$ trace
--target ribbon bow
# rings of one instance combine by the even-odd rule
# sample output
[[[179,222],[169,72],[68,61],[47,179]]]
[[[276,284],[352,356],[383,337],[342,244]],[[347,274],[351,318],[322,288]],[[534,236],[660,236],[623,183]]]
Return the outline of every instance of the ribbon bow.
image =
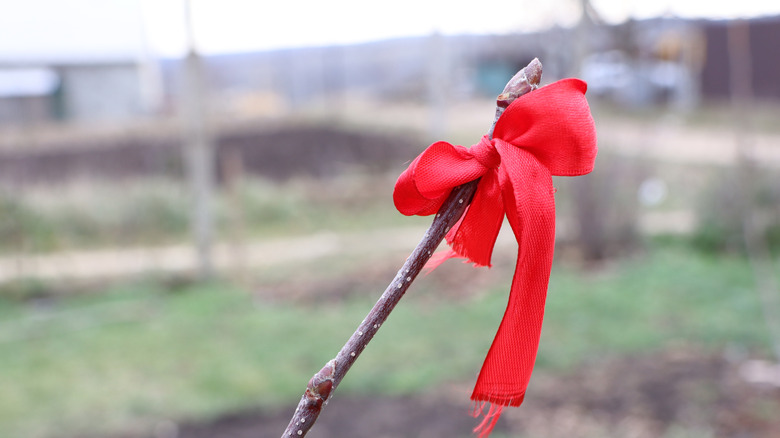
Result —
[[[466,213],[445,237],[452,250],[445,257],[463,256],[478,266],[489,266],[494,245],[505,214],[519,245],[518,259],[505,314],[483,365],[471,397],[473,401],[492,404],[484,420],[475,430],[482,436],[489,435],[504,406],[518,406],[522,403],[536,358],[553,255],[555,234],[555,206],[552,176],[576,176],[592,172],[597,151],[595,127],[585,95],[586,83],[577,79],[564,79],[519,97],[506,110],[497,122],[492,140],[486,137],[470,148],[439,142],[430,145],[400,176],[394,189],[394,202],[397,209],[404,215],[430,215],[436,213],[454,187],[479,178],[478,188]]]

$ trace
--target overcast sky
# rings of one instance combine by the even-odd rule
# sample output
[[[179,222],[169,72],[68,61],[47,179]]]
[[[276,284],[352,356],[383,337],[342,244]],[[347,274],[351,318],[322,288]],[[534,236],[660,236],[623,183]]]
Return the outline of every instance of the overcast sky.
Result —
[[[451,0],[404,0],[382,1],[350,0],[192,0],[193,27],[198,48],[206,53],[234,52],[313,45],[345,44],[402,36],[425,35],[438,31],[444,34],[530,31],[556,24],[566,26],[574,24],[579,16],[579,0],[481,0],[455,6]],[[0,60],[124,58],[138,56],[146,49],[157,56],[180,56],[186,47],[185,0],[0,0]],[[712,0],[591,0],[594,6],[604,18],[611,22],[619,22],[630,16],[641,18],[670,14],[688,17],[728,18],[780,14],[780,0],[742,0],[729,2]]]

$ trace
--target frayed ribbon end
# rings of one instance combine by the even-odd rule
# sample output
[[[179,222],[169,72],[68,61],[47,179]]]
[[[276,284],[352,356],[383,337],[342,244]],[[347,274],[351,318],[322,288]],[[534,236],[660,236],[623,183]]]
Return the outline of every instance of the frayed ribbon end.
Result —
[[[435,253],[424,266],[425,276],[434,270],[446,261],[452,258],[464,258],[463,263],[473,263],[475,267],[486,267],[490,268],[493,266],[490,264],[484,265],[473,261],[458,253],[452,249],[448,249],[448,250]]]
[[[493,430],[503,410],[504,406],[488,402],[479,402],[475,407],[471,415],[477,418],[481,415],[485,415],[480,424],[473,429],[473,433],[479,438],[487,438]],[[485,405],[490,405],[486,414],[484,411]]]
[[[435,253],[424,266],[425,272],[425,276],[431,272],[447,260],[451,258],[455,258],[460,256],[456,252],[449,248],[448,250],[440,252]]]

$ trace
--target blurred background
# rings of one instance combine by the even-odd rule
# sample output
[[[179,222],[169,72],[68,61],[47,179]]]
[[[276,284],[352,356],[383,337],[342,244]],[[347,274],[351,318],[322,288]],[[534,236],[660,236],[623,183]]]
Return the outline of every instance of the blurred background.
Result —
[[[0,341],[0,435],[7,437],[273,437],[281,434],[310,377],[339,350],[425,232],[431,218],[407,218],[394,211],[391,195],[396,177],[433,140],[472,145],[491,127],[496,96],[515,72],[537,56],[544,66],[543,85],[571,75],[585,79],[600,141],[595,172],[585,177],[555,179],[558,217],[557,246],[537,367],[523,407],[506,411],[493,436],[535,437],[780,437],[780,101],[780,3],[767,0],[733,2],[675,1],[559,0],[545,2],[489,0],[459,7],[444,1],[357,2],[349,0],[284,2],[152,0],[0,0]],[[504,311],[517,245],[502,233],[489,271],[450,262],[418,280],[348,375],[310,437],[467,437],[477,421],[468,416],[470,389]]]

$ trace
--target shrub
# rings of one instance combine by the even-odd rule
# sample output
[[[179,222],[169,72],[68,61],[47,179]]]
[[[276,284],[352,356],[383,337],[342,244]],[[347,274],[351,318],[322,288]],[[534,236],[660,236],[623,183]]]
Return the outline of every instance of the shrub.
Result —
[[[751,220],[758,231],[758,238],[764,240],[772,248],[780,248],[780,177],[770,172],[753,169],[740,173],[737,169],[718,174],[702,195],[696,209],[698,225],[692,237],[692,242],[695,247],[708,252],[745,252],[743,225],[744,220]]]

